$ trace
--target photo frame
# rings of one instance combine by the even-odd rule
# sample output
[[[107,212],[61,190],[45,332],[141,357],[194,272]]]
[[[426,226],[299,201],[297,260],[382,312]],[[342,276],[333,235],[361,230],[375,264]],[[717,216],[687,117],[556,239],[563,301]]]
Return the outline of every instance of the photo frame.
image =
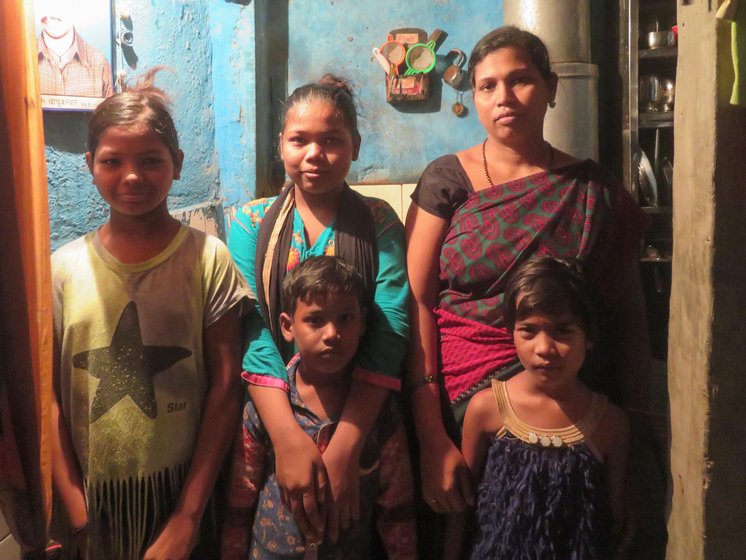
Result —
[[[33,0],[37,38],[40,85],[42,108],[48,110],[79,111],[91,111],[104,99],[114,93],[112,22],[112,2],[97,0]]]

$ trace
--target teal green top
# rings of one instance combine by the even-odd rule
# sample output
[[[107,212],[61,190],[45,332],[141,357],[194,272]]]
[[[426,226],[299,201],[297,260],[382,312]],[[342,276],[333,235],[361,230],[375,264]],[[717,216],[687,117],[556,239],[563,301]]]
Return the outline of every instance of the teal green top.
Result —
[[[409,328],[408,311],[409,288],[406,272],[405,257],[404,228],[394,210],[383,200],[363,197],[370,209],[374,219],[379,263],[373,309],[368,312],[367,333],[356,356],[353,377],[386,388],[399,390],[401,382],[401,363],[404,357]],[[246,328],[246,350],[242,364],[244,378],[251,383],[288,389],[286,367],[261,314],[260,307],[256,303],[258,313],[250,314]],[[260,224],[276,197],[254,200],[239,209],[232,222],[228,245],[233,258],[253,290],[256,290],[255,266],[257,241]],[[294,209],[293,231],[287,266],[288,270],[311,256],[334,255],[335,247],[334,238],[336,222],[329,225],[312,245],[308,244],[301,215]]]

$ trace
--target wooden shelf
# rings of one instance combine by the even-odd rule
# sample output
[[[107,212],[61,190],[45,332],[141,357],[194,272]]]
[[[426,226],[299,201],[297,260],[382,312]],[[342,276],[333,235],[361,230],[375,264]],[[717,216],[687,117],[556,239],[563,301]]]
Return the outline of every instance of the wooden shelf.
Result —
[[[674,123],[674,118],[673,111],[666,112],[643,112],[639,113],[639,129],[645,129],[664,128],[673,127]]]
[[[649,59],[654,59],[658,60],[667,59],[676,60],[678,52],[677,46],[668,46],[652,49],[640,49],[638,53],[640,60]]]

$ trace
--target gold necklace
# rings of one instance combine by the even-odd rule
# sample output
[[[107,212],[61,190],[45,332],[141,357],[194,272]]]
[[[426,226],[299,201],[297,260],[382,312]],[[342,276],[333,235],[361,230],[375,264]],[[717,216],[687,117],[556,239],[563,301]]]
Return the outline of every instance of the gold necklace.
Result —
[[[486,158],[486,148],[487,138],[483,141],[482,148],[482,152],[483,166],[486,178],[491,188],[494,188],[495,186],[489,174],[487,161]],[[551,169],[553,162],[554,154],[554,150],[549,142],[545,141],[545,145],[549,148],[549,161],[547,165],[547,170]]]

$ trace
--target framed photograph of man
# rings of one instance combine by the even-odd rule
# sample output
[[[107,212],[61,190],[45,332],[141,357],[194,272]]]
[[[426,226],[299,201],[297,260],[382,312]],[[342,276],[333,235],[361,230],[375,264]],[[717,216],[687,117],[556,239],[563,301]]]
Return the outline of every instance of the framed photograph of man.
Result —
[[[46,109],[67,110],[92,110],[105,98],[113,94],[112,50],[112,9],[109,0],[33,0],[37,35],[38,58],[42,107]]]

